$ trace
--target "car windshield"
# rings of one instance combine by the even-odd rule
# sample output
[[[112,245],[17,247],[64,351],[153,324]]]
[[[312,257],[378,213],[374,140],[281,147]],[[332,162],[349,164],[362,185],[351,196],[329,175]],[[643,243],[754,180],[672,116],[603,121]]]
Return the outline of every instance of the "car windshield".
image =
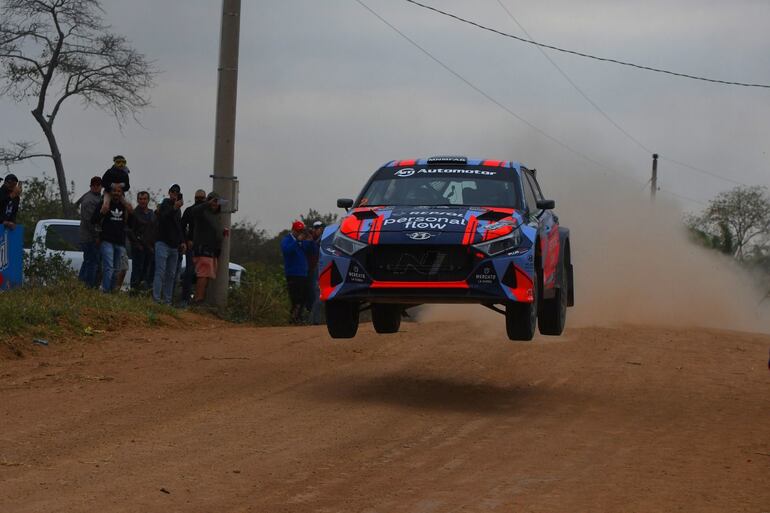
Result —
[[[461,177],[454,176],[450,177],[419,177],[374,179],[358,200],[357,207],[385,205],[389,206],[429,206],[452,205],[501,207],[516,208],[520,204],[513,181],[500,179]]]

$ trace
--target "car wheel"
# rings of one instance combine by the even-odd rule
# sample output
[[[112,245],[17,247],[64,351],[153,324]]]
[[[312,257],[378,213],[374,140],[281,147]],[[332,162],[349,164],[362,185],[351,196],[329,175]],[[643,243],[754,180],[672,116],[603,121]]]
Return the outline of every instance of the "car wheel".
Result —
[[[563,259],[560,258],[560,266],[557,270],[557,274],[560,278],[556,288],[554,297],[542,301],[542,305],[538,315],[539,330],[541,334],[556,336],[561,335],[565,326],[568,302],[568,295],[565,265]]]
[[[398,332],[400,327],[402,314],[402,309],[401,305],[395,304],[372,304],[371,308],[373,325],[376,332],[382,334],[394,333]]]
[[[356,335],[359,323],[359,306],[358,302],[335,300],[330,300],[325,303],[326,322],[329,335],[333,338],[351,338]]]
[[[533,339],[535,332],[538,318],[537,311],[537,286],[533,290],[535,299],[532,303],[514,302],[508,302],[505,309],[506,331],[509,339],[516,341],[529,341]]]

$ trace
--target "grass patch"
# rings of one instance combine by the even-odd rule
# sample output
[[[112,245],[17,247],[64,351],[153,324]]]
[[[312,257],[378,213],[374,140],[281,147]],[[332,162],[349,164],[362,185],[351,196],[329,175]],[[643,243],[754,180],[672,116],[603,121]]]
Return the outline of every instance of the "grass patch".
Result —
[[[155,326],[163,324],[163,318],[178,318],[178,312],[169,306],[156,304],[150,298],[129,296],[123,293],[105,294],[93,289],[88,289],[75,279],[68,279],[51,286],[26,287],[0,293],[0,339],[10,348],[14,338],[30,338],[59,339],[65,336],[85,336],[93,329],[109,331],[113,331],[129,325],[136,326]]]

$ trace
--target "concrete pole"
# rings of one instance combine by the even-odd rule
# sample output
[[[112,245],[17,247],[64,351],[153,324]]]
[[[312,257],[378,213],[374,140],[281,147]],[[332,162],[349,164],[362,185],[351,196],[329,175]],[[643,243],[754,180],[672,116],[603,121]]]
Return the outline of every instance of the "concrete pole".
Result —
[[[653,154],[652,173],[651,182],[651,200],[655,199],[657,187],[657,174],[658,154]]]
[[[221,198],[228,201],[222,208],[221,221],[223,230],[227,230],[219,260],[219,265],[216,279],[209,291],[208,299],[216,305],[220,312],[224,311],[227,304],[229,277],[230,245],[229,231],[231,220],[230,208],[233,204],[234,154],[239,46],[239,35],[241,4],[240,0],[223,0],[218,77],[213,178],[213,191],[218,193]]]

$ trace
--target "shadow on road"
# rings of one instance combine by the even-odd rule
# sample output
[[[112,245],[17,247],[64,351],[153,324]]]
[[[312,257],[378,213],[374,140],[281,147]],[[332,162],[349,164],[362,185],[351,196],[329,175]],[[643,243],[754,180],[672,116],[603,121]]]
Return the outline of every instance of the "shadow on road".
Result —
[[[505,415],[530,406],[538,406],[547,395],[549,403],[560,402],[566,405],[575,402],[566,396],[573,393],[562,389],[543,388],[521,384],[502,385],[464,381],[460,378],[421,376],[401,372],[381,376],[339,377],[317,388],[314,393],[328,401],[347,401],[369,403],[381,403],[420,409]],[[557,400],[552,396],[559,396]]]

